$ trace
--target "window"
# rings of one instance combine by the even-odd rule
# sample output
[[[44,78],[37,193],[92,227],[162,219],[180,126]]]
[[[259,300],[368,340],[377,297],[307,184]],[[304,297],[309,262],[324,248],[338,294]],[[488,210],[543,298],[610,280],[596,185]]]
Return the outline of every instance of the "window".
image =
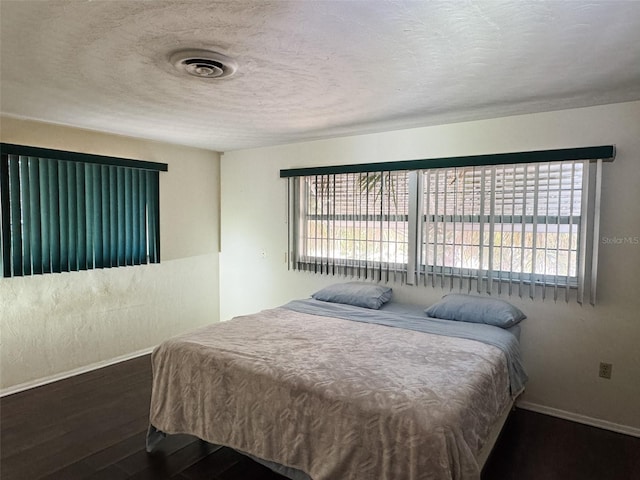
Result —
[[[612,159],[614,147],[587,147],[595,151],[580,149],[497,155],[489,165],[473,165],[478,157],[402,162],[281,171],[281,176],[290,177],[290,265],[293,269],[383,281],[402,281],[406,283],[481,293],[502,293],[559,298],[569,298],[570,290],[575,290],[580,303],[587,292],[595,302],[597,255],[597,238],[599,199],[599,162],[590,161],[589,154]],[[424,168],[436,163],[440,168]],[[509,159],[514,163],[497,163]],[[563,155],[567,160],[557,161]]]
[[[368,173],[300,177],[300,219],[298,237],[299,247],[298,268],[319,273],[336,273],[367,278],[373,271],[397,274],[405,269],[408,258],[408,189],[407,172],[378,172]]]
[[[488,290],[492,290],[493,281],[508,281],[511,290],[515,281],[522,286],[548,285],[577,287],[579,266],[578,257],[582,226],[587,223],[582,214],[584,174],[588,171],[588,162],[574,161],[526,164],[454,168],[423,171],[423,239],[421,247],[421,266],[433,283],[453,285],[457,280],[461,289],[466,279],[477,278],[489,283]],[[497,289],[501,293],[503,283],[498,282]]]
[[[167,165],[154,163],[13,145],[3,144],[0,165],[0,194],[2,221],[1,255],[3,276],[7,277],[114,267],[160,262],[159,197],[159,171],[167,171]]]

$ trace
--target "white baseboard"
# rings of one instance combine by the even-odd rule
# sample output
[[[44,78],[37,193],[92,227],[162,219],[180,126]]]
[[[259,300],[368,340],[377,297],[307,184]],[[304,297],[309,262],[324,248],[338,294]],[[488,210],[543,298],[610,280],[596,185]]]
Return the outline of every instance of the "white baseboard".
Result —
[[[580,423],[640,438],[640,428],[619,424],[567,411],[525,401],[518,401],[516,406],[523,409],[532,411]]]
[[[150,347],[145,349],[116,357],[111,359],[98,362],[82,367],[20,384],[2,389],[0,389],[0,397],[7,396],[61,380],[95,370],[111,365],[135,358],[151,353],[154,347]]]

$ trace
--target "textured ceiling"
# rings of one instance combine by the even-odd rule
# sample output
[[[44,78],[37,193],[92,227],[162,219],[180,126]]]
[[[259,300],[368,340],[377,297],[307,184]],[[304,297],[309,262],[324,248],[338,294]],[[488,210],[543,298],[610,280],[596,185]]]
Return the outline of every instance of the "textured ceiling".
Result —
[[[1,108],[2,114],[224,151],[328,137],[640,99],[640,2],[530,1],[314,1],[310,0],[250,1],[4,1],[0,1],[1,31]],[[237,60],[239,68],[235,76],[217,81],[181,76],[167,60],[170,53],[183,48],[212,48]]]

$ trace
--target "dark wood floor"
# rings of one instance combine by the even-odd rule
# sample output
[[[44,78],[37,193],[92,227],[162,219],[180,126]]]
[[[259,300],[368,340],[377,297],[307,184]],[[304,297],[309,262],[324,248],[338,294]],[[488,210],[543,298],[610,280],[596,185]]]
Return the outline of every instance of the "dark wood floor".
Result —
[[[227,448],[217,447],[187,436],[170,437],[162,443],[159,451],[151,455],[145,452],[145,436],[148,420],[151,380],[149,356],[139,358],[0,399],[0,477],[4,480],[73,479],[106,479],[255,480],[283,479],[266,468]],[[511,416],[483,473],[482,480],[626,480],[640,478],[640,439],[574,423],[522,410],[516,410]]]

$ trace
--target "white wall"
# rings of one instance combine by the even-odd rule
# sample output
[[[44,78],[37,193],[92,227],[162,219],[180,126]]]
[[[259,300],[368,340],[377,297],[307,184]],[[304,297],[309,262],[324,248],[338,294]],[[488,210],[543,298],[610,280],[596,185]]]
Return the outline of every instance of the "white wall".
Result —
[[[169,337],[218,319],[219,167],[219,153],[10,118],[1,118],[1,142],[168,163],[168,171],[160,174],[161,242],[161,263],[155,265],[0,279],[0,332],[1,346],[0,389],[43,379],[151,347]]]
[[[222,319],[279,305],[291,299],[305,297],[320,287],[342,279],[288,271],[285,261],[287,245],[286,208],[286,182],[279,178],[279,169],[350,163],[359,163],[613,144],[617,146],[617,160],[604,166],[601,237],[640,237],[640,102],[627,103],[349,137],[225,153],[222,158],[222,250],[220,260],[220,314]],[[597,307],[514,298],[510,299],[530,317],[523,322],[522,348],[530,379],[524,398],[527,402],[633,428],[640,428],[640,244],[600,244],[599,303]],[[439,290],[393,285],[395,298],[423,305],[429,305],[444,293]],[[607,381],[598,377],[599,361],[613,363],[613,378]]]

